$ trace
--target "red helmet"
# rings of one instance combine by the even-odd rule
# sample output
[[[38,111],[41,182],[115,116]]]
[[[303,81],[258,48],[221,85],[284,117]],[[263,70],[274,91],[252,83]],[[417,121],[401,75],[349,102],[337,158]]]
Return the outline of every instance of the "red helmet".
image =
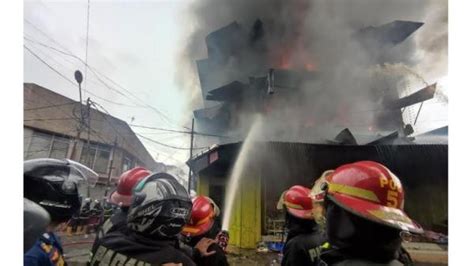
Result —
[[[298,218],[305,219],[314,219],[312,214],[313,212],[313,205],[312,200],[310,196],[311,190],[308,188],[299,185],[295,185],[288,190],[284,192],[281,198],[282,202],[282,205],[286,206],[287,211],[292,215]]]
[[[415,233],[420,233],[424,231],[417,223],[411,220],[403,210],[404,206],[404,191],[400,180],[387,168],[381,164],[371,161],[362,161],[354,163],[343,165],[339,167],[327,178],[328,182],[328,186],[327,197],[338,205],[346,210],[363,218],[398,229],[405,230]]]
[[[119,205],[127,207],[131,205],[132,195],[132,190],[135,185],[145,177],[151,174],[151,172],[145,168],[141,167],[135,167],[125,172],[120,176],[117,188],[110,196],[110,202]]]
[[[186,236],[191,237],[198,236],[204,234],[210,230],[214,223],[214,218],[219,215],[219,209],[211,199],[205,196],[198,196],[193,199],[193,204],[191,213],[191,217],[188,223],[184,227],[181,233]]]

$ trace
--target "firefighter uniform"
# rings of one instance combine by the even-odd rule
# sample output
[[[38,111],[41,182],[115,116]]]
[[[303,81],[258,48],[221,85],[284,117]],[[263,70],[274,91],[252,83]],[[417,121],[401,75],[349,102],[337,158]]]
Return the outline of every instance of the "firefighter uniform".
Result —
[[[197,265],[216,266],[225,266],[229,265],[226,256],[224,249],[217,243],[213,243],[208,247],[207,252],[215,252],[214,254],[207,256],[202,256],[198,250],[194,248],[199,241],[204,238],[215,239],[220,232],[220,229],[218,217],[220,213],[219,208],[211,198],[204,196],[198,196],[193,199],[193,205],[189,222],[185,225],[181,233],[181,236],[187,246],[186,250],[192,250],[192,257]]]
[[[194,266],[192,259],[179,249],[177,237],[188,219],[192,207],[192,203],[186,190],[173,176],[165,173],[155,173],[144,178],[133,188],[133,195],[127,216],[127,228],[124,232],[120,230],[108,233],[103,236],[92,250],[89,264],[94,266],[103,265],[160,265],[170,263],[179,264],[185,266]]]
[[[125,232],[127,229],[126,221],[127,217],[127,213],[125,212],[121,209],[119,209],[119,210],[103,223],[103,224],[98,231],[97,234],[96,238],[94,242],[93,247],[96,247],[97,244],[100,239],[104,237],[107,233],[109,233],[117,231]]]
[[[288,236],[283,251],[282,266],[310,265],[318,265],[319,249],[325,240],[325,235],[320,230],[313,216],[313,203],[310,194],[310,189],[302,186],[296,185],[283,192],[276,208],[285,210],[286,220],[286,228],[288,231]]]
[[[61,266],[65,265],[62,246],[61,246],[59,237],[52,233],[44,233],[37,241],[32,248],[25,253],[24,258],[24,265],[33,266]]]
[[[173,239],[167,240],[154,241],[137,235],[132,233],[126,234],[119,231],[109,233],[103,237],[92,251],[90,262],[90,266],[109,265],[157,265],[161,265],[165,263],[182,263],[183,266],[192,266],[196,264],[184,253],[176,246],[177,241]]]
[[[225,266],[229,265],[226,256],[225,252],[222,249],[218,244],[215,243],[210,245],[207,251],[210,252],[215,251],[215,253],[211,255],[207,256],[201,256],[199,252],[198,251],[194,249],[193,252],[193,259],[195,263],[199,266],[201,265],[204,266]]]
[[[311,232],[302,232],[294,236],[288,241],[285,244],[283,251],[283,257],[282,264],[280,264],[284,266],[288,265],[318,265],[318,260],[321,248],[321,244],[324,242],[322,235],[318,232],[317,228]]]

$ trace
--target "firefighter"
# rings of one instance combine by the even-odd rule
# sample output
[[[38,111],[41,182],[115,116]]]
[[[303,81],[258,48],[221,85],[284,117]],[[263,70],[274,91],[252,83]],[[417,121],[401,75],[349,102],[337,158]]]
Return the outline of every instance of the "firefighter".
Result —
[[[91,205],[92,203],[91,198],[88,197],[84,199],[84,202],[81,208],[80,209],[80,214],[84,216],[90,215],[89,214],[91,209]]]
[[[99,200],[95,199],[91,208],[91,215],[99,216],[103,215],[103,211],[104,211],[103,207]]]
[[[165,173],[156,173],[148,176],[140,181],[133,189],[133,194],[127,217],[127,230],[123,231],[119,230],[105,234],[91,251],[90,265],[159,265],[171,263],[185,265],[196,265],[177,245],[177,236],[189,219],[192,203],[186,190],[173,176]]]
[[[282,193],[277,209],[285,209],[287,237],[283,250],[283,257],[281,265],[317,265],[318,260],[317,249],[324,243],[325,239],[323,234],[321,234],[313,215],[313,203],[310,194],[310,189],[299,185],[295,185],[288,190]]]
[[[191,218],[187,224],[184,227],[181,233],[184,238],[185,244],[191,247],[194,247],[192,254],[193,259],[197,265],[214,265],[219,266],[228,264],[224,249],[218,244],[216,239],[220,231],[220,227],[218,219],[220,212],[219,207],[215,204],[213,200],[205,196],[198,196],[193,199],[193,205],[191,213]],[[209,240],[213,241],[205,252],[204,256],[200,254],[204,253],[199,250],[200,241],[209,241]]]
[[[401,259],[406,255],[401,247],[402,239],[401,235],[405,233],[421,234],[424,230],[403,211],[404,203],[404,191],[400,180],[387,168],[381,164],[371,161],[362,161],[339,166],[327,179],[325,202],[327,225],[327,233],[329,245],[320,249],[320,265],[399,265],[408,264]]]
[[[49,214],[50,222],[47,226],[45,231],[28,251],[24,254],[24,265],[65,265],[63,250],[60,239],[54,232],[60,224],[68,221],[72,216],[76,212],[80,209],[81,205],[79,194],[79,185],[86,183],[92,184],[98,179],[98,175],[84,165],[69,160],[47,159],[36,159],[24,161],[24,197],[42,207]]]
[[[123,173],[120,177],[118,182],[117,189],[110,195],[109,202],[121,207],[109,218],[105,221],[98,231],[96,238],[94,242],[93,247],[95,247],[99,239],[103,237],[105,234],[119,230],[123,231],[127,228],[126,223],[128,209],[131,203],[132,197],[132,191],[134,186],[144,178],[152,173],[150,171],[142,167],[136,167]]]

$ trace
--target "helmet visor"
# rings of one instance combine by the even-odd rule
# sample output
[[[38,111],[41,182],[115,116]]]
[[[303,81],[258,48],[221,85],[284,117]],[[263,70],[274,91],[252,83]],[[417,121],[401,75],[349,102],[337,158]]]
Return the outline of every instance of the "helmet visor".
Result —
[[[385,206],[374,203],[368,201],[345,195],[335,193],[335,194],[328,196],[331,200],[344,209],[354,214],[377,223],[382,224],[405,231],[408,231],[412,233],[419,234],[423,233],[423,228],[413,220],[403,211],[399,209]]]
[[[88,185],[89,186],[94,187],[97,182],[99,175],[94,171],[88,167],[78,162],[72,160],[66,159],[71,169],[67,178],[67,180],[73,182],[77,184],[84,183]]]
[[[34,177],[47,179],[51,181],[63,181],[70,184],[73,183],[77,186],[84,185],[95,186],[99,176],[96,172],[84,165],[75,161],[67,159],[61,159],[42,158],[38,159],[28,160],[24,162],[24,175],[28,175]]]

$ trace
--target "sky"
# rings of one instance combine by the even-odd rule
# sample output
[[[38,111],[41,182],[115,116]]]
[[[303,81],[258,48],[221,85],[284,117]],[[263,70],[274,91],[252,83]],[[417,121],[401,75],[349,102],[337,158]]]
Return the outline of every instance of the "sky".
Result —
[[[99,77],[110,86],[120,90],[114,83],[118,84],[134,95],[130,96],[122,90],[126,97],[106,87],[90,70],[86,71],[85,64],[79,60],[56,51],[52,48],[68,51],[86,61],[86,53],[87,13],[88,1],[24,1],[24,44],[31,50],[62,74],[74,81],[74,70],[81,70],[84,77],[83,88],[108,101],[96,97],[84,91],[83,99],[89,97],[104,107],[109,113],[131,124],[179,130],[187,130],[183,127],[190,127],[191,113],[186,111],[186,95],[178,88],[173,76],[179,66],[175,63],[183,28],[182,11],[190,1],[90,1],[89,10],[89,36],[87,64],[100,73]],[[75,100],[79,99],[78,88],[50,69],[24,48],[24,81],[38,84]],[[179,150],[165,147],[147,140],[141,139],[152,156],[158,161],[180,166],[189,156],[189,150]],[[134,131],[154,140],[178,147],[189,148],[190,143],[189,134],[172,133],[132,127]],[[142,107],[146,105],[154,108]]]
[[[74,82],[74,71],[80,69],[85,77],[83,88],[93,93],[84,92],[83,99],[90,98],[104,107],[109,113],[131,124],[179,130],[189,130],[192,116],[189,106],[191,95],[186,94],[190,91],[180,88],[175,75],[179,68],[179,54],[184,47],[186,35],[192,26],[185,10],[191,4],[192,0],[148,1],[90,1],[89,10],[89,38],[87,52],[87,64],[101,74],[98,76],[111,87],[122,92],[124,96],[105,86],[90,70],[86,71],[85,64],[76,58],[62,54],[56,50],[66,51],[85,60],[87,27],[88,1],[24,1],[24,44],[46,62]],[[140,138],[153,157],[158,161],[183,167],[189,156],[190,135],[133,127],[135,132],[159,142],[182,148],[174,149]],[[24,48],[24,81],[38,84],[75,100],[79,99],[77,87],[49,68]],[[447,124],[447,102],[438,97],[425,103],[415,128],[418,134]],[[429,83],[438,82],[443,93],[447,95],[447,76],[425,77]],[[419,106],[410,107],[404,114],[406,121],[413,123]],[[420,89],[424,85],[420,83],[418,87],[411,90]],[[205,54],[196,59],[205,58]]]

